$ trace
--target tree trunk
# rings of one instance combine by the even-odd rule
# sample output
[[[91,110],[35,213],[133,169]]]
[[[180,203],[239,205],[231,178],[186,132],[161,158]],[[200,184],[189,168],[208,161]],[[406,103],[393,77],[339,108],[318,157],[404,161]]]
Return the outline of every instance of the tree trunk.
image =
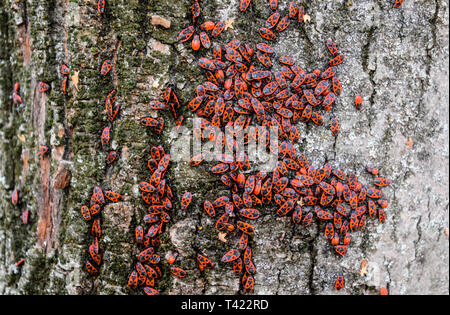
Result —
[[[177,34],[189,24],[191,0],[107,0],[105,15],[98,14],[96,0],[0,0],[0,231],[0,294],[135,294],[127,286],[128,276],[134,265],[137,248],[133,233],[145,210],[137,184],[148,177],[147,162],[151,146],[162,144],[168,152],[175,139],[167,132],[158,137],[139,124],[139,119],[148,114],[148,101],[159,100],[168,84],[174,84],[189,127],[193,116],[186,104],[194,95],[196,86],[204,81],[204,72],[198,65],[198,58],[211,55],[208,51],[193,52],[188,43],[177,42]],[[365,184],[371,180],[364,170],[367,165],[377,166],[393,183],[384,190],[389,203],[387,223],[369,222],[364,232],[355,233],[348,254],[342,258],[334,255],[317,221],[306,228],[294,225],[289,217],[278,218],[270,207],[255,224],[257,232],[251,243],[256,270],[254,294],[333,294],[335,274],[343,272],[346,279],[345,294],[376,294],[381,287],[387,287],[392,294],[448,294],[449,272],[448,224],[449,196],[449,170],[448,1],[428,1],[406,0],[401,8],[395,9],[391,0],[337,1],[304,1],[310,21],[302,26],[294,22],[273,45],[279,55],[290,55],[305,69],[323,68],[330,57],[324,43],[331,37],[347,57],[337,72],[344,88],[335,108],[324,116],[325,122],[334,116],[340,121],[341,132],[335,139],[326,127],[300,124],[301,140],[297,150],[317,167],[327,161],[336,167],[357,173]],[[175,194],[171,220],[161,239],[163,278],[157,282],[157,289],[164,294],[239,294],[239,280],[230,267],[220,263],[220,258],[232,245],[235,236],[229,234],[227,243],[221,242],[213,220],[204,213],[203,202],[227,193],[224,185],[203,166],[194,168],[183,162],[173,162],[167,175]],[[271,12],[266,0],[253,0],[246,14],[238,11],[239,1],[203,0],[201,4],[203,20],[234,20],[233,25],[212,41],[224,44],[235,37],[253,44],[260,42],[258,31]],[[80,207],[88,204],[94,185],[122,193],[125,201],[106,206],[102,214],[102,236],[100,242],[104,262],[97,277],[89,276],[84,266],[91,237],[88,224],[81,218]],[[108,123],[104,104],[106,96],[114,87],[118,90],[116,102],[120,105],[119,115],[112,125],[110,148],[119,151],[119,160],[109,167],[104,161],[108,150],[100,144],[100,134]],[[183,280],[170,276],[164,254],[175,250],[181,253],[176,262],[189,273]],[[195,253],[201,251],[215,263],[214,269],[199,273]],[[181,195],[186,191],[193,192],[193,203],[186,212],[179,209]],[[66,95],[62,94],[60,67],[64,62],[70,69]],[[113,60],[112,74],[105,79],[98,73],[105,59]],[[14,82],[20,82],[21,106],[12,101]],[[365,99],[361,111],[355,109],[353,102],[356,93]],[[38,156],[39,145],[48,145],[50,153],[42,158]],[[41,80],[50,84],[51,90],[45,94],[38,91]],[[27,208],[30,212],[30,224],[22,224],[21,215]],[[164,114],[167,131],[176,124],[169,114]],[[11,195],[14,189],[19,190],[19,204],[12,206]],[[279,10],[285,12],[289,1],[279,1]],[[362,259],[368,262],[366,273],[360,272]],[[23,265],[15,266],[22,259],[26,259]]]

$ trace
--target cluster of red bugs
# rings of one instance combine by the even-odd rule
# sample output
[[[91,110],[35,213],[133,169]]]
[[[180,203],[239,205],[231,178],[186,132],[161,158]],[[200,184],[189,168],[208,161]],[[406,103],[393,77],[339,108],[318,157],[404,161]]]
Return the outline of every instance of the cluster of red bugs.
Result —
[[[145,203],[149,205],[148,212],[143,218],[144,222],[151,225],[146,234],[144,236],[144,228],[140,225],[137,226],[135,232],[136,236],[136,240],[141,251],[137,256],[138,261],[135,266],[129,277],[128,286],[133,289],[139,286],[144,286],[144,293],[151,295],[160,294],[155,288],[155,278],[161,277],[161,270],[157,264],[160,262],[160,258],[155,252],[160,243],[159,236],[164,230],[164,224],[169,222],[170,217],[166,212],[172,209],[172,201],[173,193],[165,177],[166,172],[170,161],[170,155],[166,154],[162,146],[152,147],[150,151],[152,157],[148,161],[148,167],[151,171],[152,175],[149,181],[140,181],[139,188],[142,192],[142,197]],[[180,105],[173,86],[169,85],[166,89],[163,95],[163,101],[152,100],[149,104],[149,109],[154,110],[169,110],[176,121],[177,129],[182,125],[183,117],[178,112]],[[162,117],[155,118],[149,117],[144,117],[140,119],[141,125],[147,127],[153,127],[158,135],[161,133],[164,125],[164,121]],[[174,276],[182,278],[186,276],[186,271],[179,267],[173,265],[179,253],[175,252],[167,259],[170,265],[170,271]],[[207,268],[212,268],[213,264],[206,256],[198,253],[197,258],[199,269],[203,270]],[[180,207],[183,211],[187,209],[191,203],[193,195],[189,192],[185,192],[181,198]],[[141,253],[148,253],[146,256]]]
[[[19,93],[20,91],[20,83],[16,82],[14,85],[14,90],[12,95],[14,103],[20,105],[23,103],[23,100]],[[30,210],[26,208],[22,213],[20,218],[23,224],[25,225],[29,224],[30,220]],[[11,202],[14,206],[18,206],[19,202],[19,190],[15,187],[11,196]],[[44,158],[48,154],[49,148],[45,145],[40,145],[38,154],[40,158]],[[49,86],[45,83],[41,82],[40,85],[40,90],[43,92],[48,90]],[[21,259],[20,261],[16,263],[16,266],[21,266],[25,261],[25,259]]]
[[[88,273],[92,275],[97,275],[102,262],[102,256],[99,243],[102,232],[101,223],[101,213],[104,206],[108,203],[114,203],[123,201],[123,196],[116,192],[109,190],[104,191],[100,186],[95,186],[90,201],[90,207],[84,206],[81,207],[81,213],[84,220],[91,223],[90,232],[92,240],[88,249],[88,258],[85,263],[85,267]],[[117,89],[113,88],[106,97],[105,105],[106,116],[111,125],[116,118],[119,111],[119,106],[116,102]],[[100,140],[103,149],[111,142],[111,130],[112,126],[109,125],[103,128]],[[100,76],[105,80],[112,68],[112,61],[108,59],[102,63],[100,70]],[[106,164],[111,165],[116,160],[118,155],[115,150],[109,150],[106,159]],[[104,14],[105,10],[105,0],[98,0],[98,14]],[[61,73],[66,76],[67,80],[68,70],[67,66],[63,65],[61,69]]]
[[[196,88],[197,95],[189,104],[189,109],[204,117],[212,117],[211,125],[218,127],[224,124],[240,125],[243,130],[249,123],[254,112],[259,124],[266,127],[275,126],[282,132],[281,139],[288,138],[294,143],[298,142],[299,132],[295,125],[300,121],[307,123],[310,119],[316,125],[323,125],[323,118],[317,110],[331,111],[337,97],[341,92],[341,84],[336,74],[336,67],[344,61],[344,55],[339,53],[334,41],[328,40],[326,45],[333,57],[328,63],[323,73],[318,68],[308,74],[289,56],[280,56],[278,60],[282,66],[280,70],[276,71],[267,70],[273,65],[270,55],[274,54],[274,49],[266,43],[260,43],[256,45],[257,51],[256,56],[259,63],[253,63],[254,49],[248,44],[235,39],[225,46],[224,56],[228,63],[222,61],[222,50],[219,45],[215,45],[213,51],[213,59],[200,58],[199,65],[208,71],[207,76],[208,81]],[[332,119],[330,129],[336,137],[340,129],[337,120]],[[233,104],[233,99],[237,100],[237,104]]]
[[[282,17],[280,13],[277,11],[278,3],[277,1],[270,1],[270,8],[275,11],[274,13],[269,16],[265,22],[265,25],[259,29],[259,33],[261,37],[267,40],[271,41],[276,40],[277,36],[275,32],[279,33],[285,31],[290,24],[292,19],[297,20],[300,24],[304,22],[305,14],[305,9],[303,5],[299,5],[294,1],[290,2],[288,13],[289,14]],[[246,1],[241,1],[241,11],[245,11],[247,7],[243,10],[242,3]]]
[[[190,25],[181,31],[178,36],[178,40],[181,42],[186,42],[192,38],[191,46],[194,51],[198,51],[202,47],[208,50],[211,46],[211,42],[210,37],[207,32],[211,32],[211,37],[218,37],[225,27],[225,23],[222,21],[215,22],[211,21],[206,21],[199,25],[199,20],[201,13],[201,8],[198,1],[195,0],[191,7],[192,19],[192,25]],[[197,27],[199,30],[198,32]]]
[[[11,197],[11,201],[13,205],[14,206],[18,206],[19,202],[19,191],[16,187],[12,192]],[[23,224],[28,224],[29,222],[29,217],[30,213],[28,209],[26,209],[26,210],[22,212],[21,217]]]
[[[60,72],[63,76],[62,86],[62,90],[63,94],[66,94],[67,88],[68,78],[70,71],[67,65],[66,64],[62,64],[60,68]],[[39,81],[39,86],[40,92],[46,92],[50,91],[50,85],[47,83],[43,81],[41,81],[40,83]]]
[[[219,163],[211,168],[211,172],[220,175],[220,180],[230,188],[230,196],[222,196],[213,201],[205,200],[203,209],[211,217],[215,217],[219,208],[225,209],[216,222],[216,229],[230,233],[237,227],[241,236],[236,248],[230,250],[221,258],[224,263],[232,262],[234,272],[240,275],[243,291],[249,293],[253,291],[255,266],[252,260],[252,252],[248,238],[254,234],[254,227],[244,220],[256,220],[262,214],[257,208],[275,201],[279,208],[276,212],[278,216],[291,215],[294,223],[308,226],[315,217],[325,225],[324,233],[338,255],[344,256],[350,243],[350,233],[364,229],[367,217],[376,218],[382,223],[387,219],[384,210],[388,205],[379,188],[389,184],[389,180],[379,176],[373,181],[376,188],[365,188],[354,173],[348,174],[338,169],[333,169],[329,163],[318,169],[308,163],[305,157],[295,152],[294,144],[298,142],[300,133],[296,123],[312,121],[316,125],[323,125],[323,118],[317,110],[330,111],[342,88],[336,73],[336,67],[344,61],[345,56],[341,54],[333,41],[328,40],[325,45],[332,56],[322,72],[318,68],[308,74],[288,56],[279,56],[280,70],[270,70],[273,65],[271,57],[276,51],[266,43],[256,44],[256,60],[260,62],[254,62],[255,49],[249,44],[234,38],[223,48],[217,44],[212,45],[213,58],[199,58],[199,66],[207,71],[207,81],[196,87],[196,95],[187,106],[201,118],[200,128],[194,130],[194,136],[201,140],[215,141],[216,149],[222,152],[225,147],[232,153],[216,156]],[[246,152],[240,152],[234,138],[239,132],[244,132],[244,146],[251,138],[265,141],[268,151],[278,153],[278,161],[273,172],[249,173],[250,165]],[[271,41],[277,39],[271,29],[282,31],[287,27],[289,19],[298,16],[299,21],[303,22],[304,8],[293,1],[290,5],[288,16],[280,20],[280,14],[276,11],[266,21],[265,27],[260,29],[260,37]],[[278,138],[281,142],[277,151],[270,146],[268,134],[263,135],[249,125],[253,122],[269,129],[274,126],[279,132]],[[338,137],[339,125],[335,118],[330,119],[330,129],[333,136]],[[202,163],[206,156],[199,154],[191,157],[190,166],[196,166]],[[212,128],[234,127],[235,135],[226,137],[223,131],[218,132]],[[335,286],[338,291],[344,287],[344,276],[339,273]],[[251,1],[241,1],[240,10],[245,11]],[[355,106],[360,109],[362,97],[355,97]],[[272,9],[277,10],[277,1],[269,1]],[[377,169],[369,169],[372,174],[377,175]]]
[[[128,285],[130,289],[136,289],[143,286],[144,293],[148,295],[159,295],[159,293],[155,288],[155,280],[162,276],[160,265],[160,256],[156,252],[160,244],[160,234],[164,232],[166,223],[170,222],[170,216],[168,213],[172,208],[172,203],[173,193],[166,177],[166,173],[169,167],[171,158],[169,154],[166,154],[162,146],[152,147],[150,151],[151,157],[148,161],[148,165],[151,175],[148,181],[140,181],[139,186],[143,200],[148,207],[147,212],[143,218],[144,223],[149,225],[147,232],[142,225],[137,225],[135,229],[135,238],[140,252],[136,255],[137,261],[128,278]],[[172,266],[170,271],[181,278],[185,276],[185,271],[178,267]],[[172,259],[172,264],[175,260],[176,256]]]
[[[102,233],[101,222],[101,211],[108,202],[119,202],[123,200],[123,196],[113,191],[108,190],[104,191],[101,187],[95,185],[90,200],[90,207],[83,205],[81,208],[81,215],[85,221],[91,223],[90,232],[93,238],[88,249],[88,258],[85,263],[85,267],[89,274],[93,275],[97,275],[102,261],[102,257],[99,245],[99,241]]]
[[[169,85],[165,91],[163,97],[163,101],[152,100],[149,104],[149,109],[154,110],[169,110],[176,121],[177,127],[180,127],[184,119],[183,115],[179,115],[178,111],[181,106],[178,99],[177,95],[175,94],[173,86]],[[165,123],[164,118],[160,116],[155,118],[149,116],[147,117],[143,117],[140,121],[141,125],[147,127],[152,127],[155,133],[161,134]]]
[[[17,188],[15,188],[11,196],[11,201],[14,206],[17,206],[19,202],[19,192]],[[21,217],[23,224],[28,224],[29,222],[30,216],[30,212],[27,208],[26,210],[22,212]],[[48,147],[44,145],[40,145],[38,154],[40,158],[44,158],[48,153]],[[15,89],[18,93],[19,88],[18,87],[19,85],[18,81],[15,85]]]

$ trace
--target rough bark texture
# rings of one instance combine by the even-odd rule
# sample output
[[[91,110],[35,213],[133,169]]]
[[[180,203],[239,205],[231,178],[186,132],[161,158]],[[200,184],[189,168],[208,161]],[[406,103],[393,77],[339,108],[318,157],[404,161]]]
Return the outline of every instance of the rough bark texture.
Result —
[[[158,99],[168,83],[175,83],[181,100],[190,100],[203,75],[196,62],[206,51],[194,54],[188,45],[176,42],[179,31],[189,24],[187,16],[191,0],[108,0],[106,16],[100,18],[94,0],[0,0],[0,197],[0,294],[132,294],[125,284],[136,252],[132,231],[144,210],[137,188],[138,181],[147,178],[146,164],[150,146],[161,143],[168,149],[175,139],[166,134],[159,138],[138,125],[138,119],[146,114],[148,100]],[[274,45],[278,53],[292,56],[306,69],[321,68],[329,57],[324,44],[327,38],[333,38],[347,59],[338,71],[344,89],[334,110],[324,116],[326,122],[335,114],[341,125],[341,134],[335,139],[326,128],[301,124],[301,139],[298,150],[317,166],[329,161],[336,167],[354,171],[368,184],[371,178],[364,171],[367,164],[376,166],[393,182],[384,191],[389,202],[387,222],[383,225],[370,221],[365,231],[354,234],[348,254],[342,259],[333,254],[317,223],[305,228],[293,225],[289,218],[277,218],[271,209],[265,209],[263,218],[258,220],[252,248],[257,271],[254,294],[334,294],[334,276],[343,271],[347,284],[341,294],[375,294],[380,287],[387,287],[391,294],[448,294],[449,272],[448,214],[449,208],[449,103],[448,0],[405,0],[401,9],[394,9],[392,0],[337,1],[326,0],[304,2],[311,21],[302,27],[291,25]],[[191,168],[185,163],[173,164],[168,176],[175,190],[177,205],[184,190],[193,192],[193,206],[186,213],[175,208],[168,228],[162,239],[161,253],[176,249],[180,252],[179,263],[189,274],[183,280],[170,278],[166,264],[158,289],[165,294],[235,294],[239,292],[239,281],[228,266],[223,267],[218,262],[234,237],[225,244],[219,240],[213,221],[204,214],[201,206],[206,198],[213,199],[224,187],[205,167]],[[80,216],[79,208],[88,202],[94,185],[100,185],[126,195],[124,202],[107,206],[103,213],[103,234],[100,245],[104,253],[104,261],[98,278],[89,277],[83,266],[89,239],[88,226]],[[225,31],[217,40],[224,43],[235,37],[254,43],[259,41],[257,31],[270,12],[267,1],[254,0],[248,12],[243,14],[238,11],[238,1],[201,0],[205,20],[234,19],[233,28]],[[99,141],[101,131],[107,122],[104,112],[105,97],[113,86],[117,88],[121,113],[113,128],[111,147],[120,150],[120,160],[112,167],[104,166],[105,152]],[[217,263],[214,269],[201,274],[196,267],[194,253],[199,249]],[[68,64],[71,70],[67,96],[62,95],[59,68],[62,63]],[[101,63],[109,57],[115,61],[111,79],[103,80],[98,74]],[[20,81],[24,105],[13,105],[11,94],[15,81]],[[39,144],[46,144],[52,149],[49,157],[38,159]],[[20,190],[20,206],[11,206],[10,197],[14,187]],[[31,211],[31,225],[23,225],[19,217],[25,208]],[[352,103],[356,93],[364,97],[363,109],[357,112]],[[47,94],[38,92],[40,80],[51,83],[52,91]],[[360,276],[360,262],[364,258],[368,263],[367,274]],[[71,174],[70,185],[61,189],[61,181]],[[171,22],[169,28],[157,24],[160,17]],[[285,10],[289,1],[279,1],[280,10]],[[14,265],[22,258],[27,260],[21,268]],[[166,129],[175,124],[168,115]],[[184,107],[183,113],[192,119],[192,114]],[[413,143],[411,148],[406,143],[410,137]]]

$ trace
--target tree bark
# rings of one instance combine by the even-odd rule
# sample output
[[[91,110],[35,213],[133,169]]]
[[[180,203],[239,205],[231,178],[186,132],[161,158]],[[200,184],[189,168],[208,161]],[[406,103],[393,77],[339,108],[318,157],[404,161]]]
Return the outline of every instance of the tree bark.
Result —
[[[191,0],[107,0],[105,15],[99,15],[95,0],[0,0],[0,219],[0,294],[135,294],[127,286],[127,278],[134,264],[137,248],[132,233],[146,211],[138,190],[138,181],[148,178],[147,163],[151,146],[162,144],[168,151],[175,140],[167,133],[157,136],[139,125],[139,119],[148,114],[148,101],[161,98],[167,84],[174,84],[189,127],[193,116],[186,106],[205,76],[197,61],[211,53],[204,50],[194,54],[189,45],[177,42],[177,34],[189,24]],[[330,59],[324,43],[331,37],[347,57],[337,73],[344,87],[335,108],[324,116],[326,122],[335,115],[341,124],[341,134],[335,139],[327,128],[300,124],[301,140],[297,150],[317,167],[328,161],[335,167],[356,172],[365,184],[371,181],[365,170],[366,165],[376,165],[393,183],[384,191],[389,202],[387,222],[383,225],[370,221],[365,231],[354,234],[347,256],[341,258],[334,256],[317,221],[306,228],[294,226],[289,218],[277,218],[272,208],[264,209],[265,216],[254,224],[257,231],[252,241],[253,255],[256,267],[254,294],[334,294],[334,280],[337,273],[344,272],[346,279],[344,294],[376,294],[381,287],[387,287],[392,294],[448,294],[449,270],[448,228],[449,222],[449,170],[448,1],[406,1],[400,9],[393,9],[393,1],[339,1],[326,0],[303,3],[311,20],[304,25],[292,24],[273,45],[279,55],[290,55],[308,71],[322,67]],[[210,174],[206,166],[195,168],[181,162],[173,163],[167,176],[175,192],[174,204],[178,205],[185,190],[193,192],[193,203],[187,212],[175,206],[171,213],[171,221],[161,239],[160,255],[176,250],[181,254],[176,262],[189,273],[184,279],[173,279],[163,261],[163,278],[156,284],[162,294],[239,294],[239,279],[228,266],[221,265],[220,258],[235,240],[236,235],[229,235],[227,244],[219,240],[214,221],[205,215],[202,205],[205,199],[213,200],[227,191],[217,177]],[[271,12],[266,0],[253,0],[247,13],[238,12],[238,1],[201,0],[203,20],[234,20],[232,26],[214,40],[223,45],[235,37],[256,45],[261,40],[257,32]],[[81,218],[80,207],[89,203],[94,185],[124,194],[124,201],[106,206],[102,214],[102,238],[103,263],[98,277],[89,276],[84,267],[90,240],[89,225]],[[106,96],[114,87],[118,90],[116,102],[120,105],[119,117],[113,122],[110,147],[103,148],[99,135],[108,123],[104,104]],[[202,273],[198,271],[195,254],[200,250],[216,263],[213,269]],[[62,93],[60,67],[64,63],[70,67],[67,94]],[[112,75],[105,79],[98,74],[105,59],[113,60]],[[119,151],[118,161],[110,167],[104,163],[108,148]],[[23,105],[13,104],[12,94],[14,82],[19,82]],[[363,108],[358,112],[352,103],[356,93],[364,96]],[[50,154],[41,159],[37,152],[43,143],[50,148]],[[24,225],[19,217],[26,208],[30,211],[30,224]],[[19,204],[13,207],[10,196],[15,188],[19,190]],[[51,92],[41,93],[38,87],[41,80],[50,84]],[[163,114],[168,130],[176,124],[169,114]],[[286,13],[288,1],[279,1],[279,10]],[[368,262],[367,273],[360,273],[362,259]],[[15,266],[22,259],[26,259],[23,265]]]

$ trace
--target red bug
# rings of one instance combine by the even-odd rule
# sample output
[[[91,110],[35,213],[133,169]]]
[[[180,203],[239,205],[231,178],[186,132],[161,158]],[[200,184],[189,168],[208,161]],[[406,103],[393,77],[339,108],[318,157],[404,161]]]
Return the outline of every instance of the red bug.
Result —
[[[81,209],[81,213],[84,219],[84,220],[89,221],[91,220],[91,214],[89,208],[86,206],[82,206]]]
[[[159,295],[159,292],[155,289],[151,287],[145,287],[144,290],[145,294],[148,295]]]
[[[261,27],[259,31],[260,36],[265,39],[271,41],[275,40],[277,36],[276,35],[276,34],[269,29],[264,27]]]
[[[361,108],[361,107],[363,100],[361,96],[360,95],[356,95],[355,98],[355,106],[359,111]]]
[[[234,273],[238,275],[242,272],[243,266],[243,262],[241,258],[239,258],[233,261],[233,269]]]
[[[200,40],[202,45],[205,49],[209,49],[211,47],[211,43],[209,38],[206,32],[201,32],[200,35]]]
[[[178,41],[183,42],[185,42],[189,40],[194,34],[195,29],[193,25],[190,25],[181,31],[178,36]]]
[[[367,197],[374,199],[377,199],[382,197],[382,194],[380,190],[374,188],[370,188],[368,189],[367,190]]]
[[[319,114],[316,112],[312,111],[311,114],[311,120],[317,125],[322,125],[323,123],[323,117]]]
[[[195,51],[199,50],[201,45],[200,39],[199,35],[194,35],[194,37],[191,44],[192,49]]]
[[[19,260],[16,264],[16,266],[20,266],[24,264],[25,263],[25,259],[23,259]]]
[[[304,22],[304,16],[305,10],[303,5],[301,5],[299,6],[298,15],[298,22],[300,23]]]
[[[336,137],[338,136],[340,128],[338,122],[336,118],[331,118],[330,123],[330,130],[333,136]]]
[[[344,277],[342,273],[340,273],[339,275],[338,273],[335,283],[335,288],[336,290],[340,290],[343,289],[345,282],[345,281]]]
[[[86,261],[85,266],[85,267],[89,274],[94,275],[98,274],[98,270],[90,261]]]
[[[395,0],[394,7],[395,8],[400,8],[402,5],[404,1],[405,0]]]
[[[98,254],[98,244],[97,242],[97,247],[93,244],[89,246],[89,253],[92,259],[95,263],[96,265],[100,265],[101,263],[101,255]]]
[[[201,67],[207,70],[214,71],[217,69],[216,63],[212,60],[205,58],[200,58],[199,61],[200,68]]]
[[[221,261],[225,263],[234,261],[240,257],[240,252],[236,249],[230,249],[221,259]]]
[[[197,256],[197,261],[200,262],[198,263],[204,267],[202,268],[212,268],[213,266],[213,265],[210,259],[203,255],[198,253]]]
[[[28,224],[29,220],[29,211],[28,209],[24,211],[21,216],[21,221],[22,219],[23,224]]]
[[[338,49],[336,45],[333,41],[329,39],[328,41],[327,39],[326,46],[327,48],[332,55],[335,56],[338,54]]]
[[[213,37],[217,37],[223,31],[225,27],[225,23],[222,21],[220,21],[216,23],[211,33],[211,34]]]
[[[60,69],[60,73],[64,75],[69,75],[69,69],[67,65],[66,64],[62,64]]]
[[[295,63],[293,58],[291,57],[285,56],[281,56],[279,59],[280,63],[290,66],[294,65],[294,63]]]
[[[332,86],[334,94],[338,96],[339,95],[340,95],[342,88],[341,84],[339,80],[336,76],[333,76],[332,79]]]
[[[68,78],[69,77],[65,76],[62,82],[62,83],[63,94],[67,94],[66,93]]]
[[[159,123],[158,124],[158,120],[150,117],[144,117],[143,119],[142,117],[140,121],[141,125],[148,127],[157,127]]]
[[[182,269],[178,267],[172,266],[170,268],[171,273],[176,276],[182,278],[186,276],[186,271],[185,271]]]
[[[133,270],[130,275],[128,279],[128,284],[129,288],[134,289],[136,289],[138,285],[138,272],[135,270]]]
[[[191,8],[192,13],[193,17],[193,22],[195,23],[197,18],[199,17],[201,12],[201,8],[198,2],[198,0],[194,0],[194,2]]]
[[[268,54],[265,53],[258,50],[257,53],[257,57],[258,61],[266,67],[269,68],[272,66],[272,63],[270,58]]]
[[[334,234],[334,230],[333,223],[329,222],[329,224],[328,222],[325,228],[325,238],[329,240],[331,240],[333,238]]]
[[[186,210],[187,206],[188,207],[192,200],[192,194],[189,192],[185,192],[183,196],[182,195],[181,204],[181,210]]]
[[[174,252],[173,254],[168,257],[168,259],[167,259],[169,264],[173,264],[177,258],[178,256],[178,252]]]
[[[254,279],[252,275],[248,275],[248,277],[246,277],[246,280],[243,285],[245,291],[249,293],[253,291],[254,287]]]
[[[137,255],[137,259],[141,262],[144,262],[149,260],[154,253],[154,248],[152,247],[148,247],[142,251]]]
[[[345,60],[345,56],[342,54],[340,54],[336,56],[329,61],[330,66],[336,66],[340,64]]]
[[[276,10],[277,9],[278,1],[279,0],[269,0],[269,5],[272,10]]]
[[[387,208],[388,204],[388,201],[384,199],[378,199],[377,202],[383,209]]]
[[[101,68],[100,73],[102,76],[106,76],[110,71],[112,67],[112,61],[110,60],[105,60],[102,65]]]
[[[23,103],[23,101],[21,97],[18,93],[19,92],[14,91],[16,92],[13,92],[13,101],[15,104],[19,104],[19,105]]]
[[[256,180],[255,176],[252,175],[248,177],[246,182],[245,183],[244,188],[247,193],[250,194],[252,193],[255,187],[256,181]]]
[[[247,9],[251,1],[252,0],[240,0],[240,5],[239,7],[240,11],[245,12]]]
[[[384,187],[389,185],[390,184],[390,180],[384,177],[379,176],[374,179],[374,185],[378,186],[379,187]]]
[[[378,209],[378,218],[380,223],[383,224],[385,223],[386,219],[386,214],[384,210],[385,209],[380,208],[382,209]]]
[[[98,12],[99,14],[103,14],[105,10],[105,4],[106,0],[98,0]]]
[[[119,202],[123,200],[123,196],[115,192],[111,191],[105,191],[105,197],[111,201],[114,202]]]
[[[45,145],[40,145],[39,148],[39,152],[38,154],[41,158],[45,156],[48,152],[48,147]]]
[[[335,67],[328,67],[320,76],[320,78],[324,80],[327,79],[328,79],[336,75],[336,71],[337,71]]]
[[[108,126],[104,128],[101,135],[101,142],[103,146],[109,143],[110,139],[110,129]]]
[[[323,181],[319,183],[319,186],[326,194],[331,195],[335,195],[335,188],[331,185]]]
[[[265,23],[265,27],[268,29],[271,29],[276,26],[279,21],[280,17],[280,14],[277,12],[276,12],[271,15],[267,19]]]
[[[383,288],[380,289],[380,295],[388,295],[389,294],[387,289],[383,287]]]
[[[345,256],[346,253],[348,249],[348,246],[344,245],[337,245],[333,248],[335,248],[335,250],[339,255],[344,256]]]
[[[373,175],[378,175],[379,171],[378,169],[374,167],[368,167],[370,166],[366,167],[366,170]]]
[[[289,199],[284,203],[283,203],[279,209],[278,209],[276,213],[280,216],[284,216],[290,212],[291,211],[292,211],[295,205],[295,200],[293,199]]]
[[[250,235],[254,234],[254,227],[248,223],[241,221],[237,221],[236,225],[238,229],[245,233]]]
[[[292,219],[295,224],[299,224],[301,222],[302,216],[302,210],[301,206],[297,204],[295,207],[295,208],[292,215]]]
[[[333,104],[336,98],[336,95],[332,92],[330,92],[330,93],[326,95],[322,103],[323,108],[327,111],[331,110]]]
[[[11,196],[11,200],[13,205],[16,206],[18,202],[19,197],[19,193],[17,189],[14,189],[14,190]]]
[[[274,49],[270,46],[264,43],[258,43],[256,46],[258,50],[262,50],[260,51],[270,54],[274,53]]]
[[[94,219],[91,229],[91,234],[100,238],[101,236],[101,226],[100,219],[98,218],[96,219]]]
[[[90,211],[90,215],[93,216],[100,212],[101,208],[99,204],[93,204],[89,210]]]
[[[291,19],[295,17],[297,15],[299,7],[298,6],[296,2],[295,1],[291,1],[289,7],[289,11],[288,15]]]
[[[135,238],[138,243],[142,243],[144,240],[144,230],[142,226],[138,225],[137,227],[136,225],[135,232]]]
[[[261,214],[257,209],[248,208],[244,208],[240,210],[239,211],[239,215],[245,218],[253,220],[257,219]]]
[[[213,205],[210,201],[206,200],[204,203],[204,209],[206,212],[210,217],[214,217],[215,215],[215,210]]]
[[[44,82],[40,82],[40,92],[45,92],[49,91],[50,87],[49,84],[48,84]]]
[[[215,28],[215,23],[211,21],[207,21],[205,22],[200,25],[200,29],[205,31],[209,31],[213,30],[214,26]]]
[[[278,32],[281,32],[285,30],[290,24],[290,21],[288,16],[283,16],[285,17],[281,18],[276,28],[277,33]]]
[[[111,164],[116,160],[117,156],[117,152],[113,150],[109,152],[106,158],[106,162],[107,164]]]
[[[91,206],[95,204],[99,204],[100,205],[104,203],[105,203],[104,195],[102,190],[99,186],[95,186],[93,190],[93,194],[91,198]]]
[[[117,115],[119,111],[119,105],[117,104],[113,104],[113,105],[108,108],[107,107],[107,111],[108,119],[112,122],[113,122]]]

